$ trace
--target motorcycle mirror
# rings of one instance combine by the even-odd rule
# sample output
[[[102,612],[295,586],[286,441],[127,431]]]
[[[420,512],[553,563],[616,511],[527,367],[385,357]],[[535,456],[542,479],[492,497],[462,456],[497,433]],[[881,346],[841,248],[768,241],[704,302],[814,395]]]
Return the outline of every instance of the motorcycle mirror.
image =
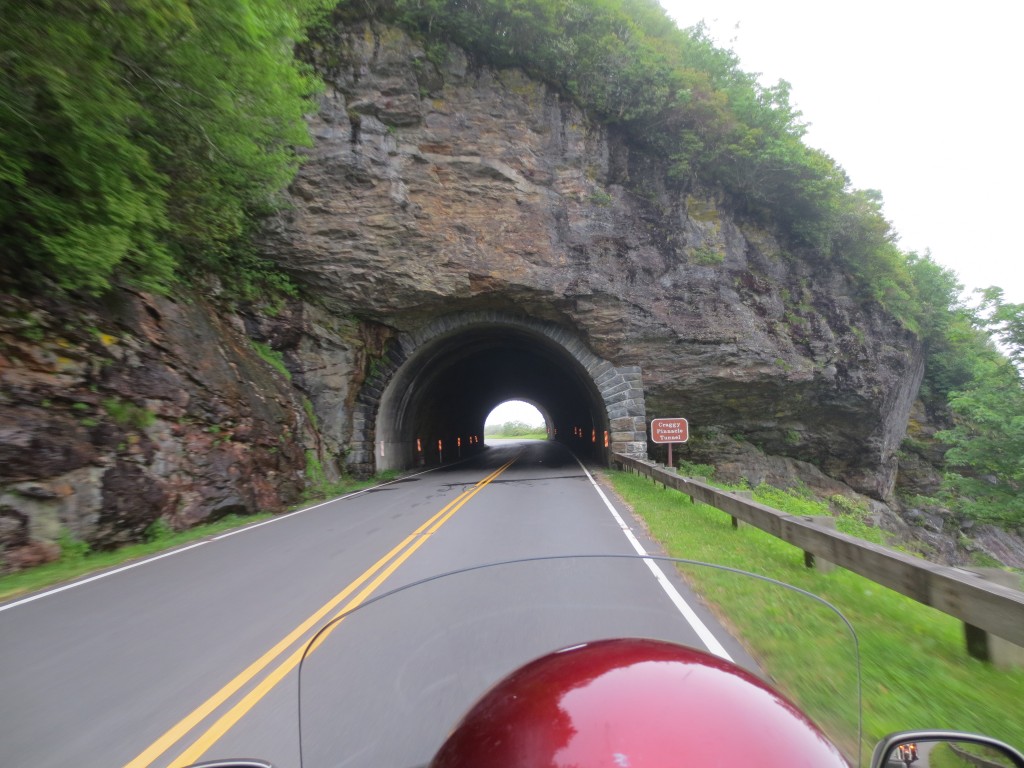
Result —
[[[222,759],[200,762],[186,767],[188,768],[276,768],[273,764],[267,761],[259,759],[240,758],[238,759]]]
[[[1024,768],[1024,754],[998,740],[983,735],[945,731],[909,731],[889,735],[876,746],[871,763],[871,768]]]

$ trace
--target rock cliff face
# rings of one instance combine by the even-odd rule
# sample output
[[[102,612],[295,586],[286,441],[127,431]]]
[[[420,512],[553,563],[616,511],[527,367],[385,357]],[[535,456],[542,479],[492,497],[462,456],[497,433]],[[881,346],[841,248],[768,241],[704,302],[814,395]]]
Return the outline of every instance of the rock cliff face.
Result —
[[[395,331],[412,331],[438,315],[489,308],[512,309],[570,328],[605,360],[642,367],[648,416],[687,416],[693,425],[736,433],[768,452],[815,464],[832,477],[876,498],[891,498],[897,467],[896,456],[924,367],[918,341],[875,304],[860,300],[847,277],[811,254],[792,255],[768,233],[738,220],[706,191],[670,188],[662,161],[627,145],[615,131],[597,125],[571,103],[521,73],[474,66],[456,49],[438,64],[400,30],[363,23],[341,27],[309,49],[308,56],[329,85],[319,112],[309,121],[316,144],[292,189],[292,207],[269,231],[266,251],[294,274],[328,311],[365,318]]]
[[[278,510],[297,499],[303,483],[306,445],[312,442],[298,393],[260,357],[229,315],[219,314],[197,297],[182,302],[122,292],[102,306],[26,302],[6,296],[0,305],[0,572],[54,559],[60,553],[56,541],[66,535],[100,550],[142,538],[156,519],[178,529],[231,514]]]
[[[828,493],[856,490],[880,502],[892,500],[901,443],[924,366],[917,340],[879,306],[861,299],[849,279],[812,253],[792,253],[769,233],[739,219],[712,192],[669,185],[662,161],[628,145],[615,130],[600,126],[560,95],[519,73],[472,65],[457,49],[437,63],[401,31],[364,23],[340,27],[306,52],[328,84],[319,112],[308,120],[316,143],[290,193],[290,208],[267,227],[263,251],[298,278],[306,298],[277,313],[234,313],[195,295],[174,300],[121,292],[104,305],[63,306],[4,297],[0,310],[0,571],[56,557],[61,531],[103,548],[140,537],[157,518],[179,528],[235,511],[279,510],[298,499],[310,457],[330,476],[352,459],[353,433],[373,431],[366,402],[380,402],[394,350],[435,326],[456,327],[468,317],[527,317],[557,337],[568,336],[617,370],[641,370],[647,417],[686,416],[693,427],[687,458],[720,464],[724,475],[785,483],[798,479]],[[266,343],[291,374],[290,382],[261,356],[251,339]]]

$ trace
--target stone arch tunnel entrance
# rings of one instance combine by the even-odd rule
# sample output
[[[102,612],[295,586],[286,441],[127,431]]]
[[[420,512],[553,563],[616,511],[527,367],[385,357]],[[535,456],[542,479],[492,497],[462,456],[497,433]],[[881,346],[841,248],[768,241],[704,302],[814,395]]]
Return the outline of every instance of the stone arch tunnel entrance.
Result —
[[[550,323],[492,311],[444,317],[417,332],[400,336],[362,388],[353,413],[353,451],[348,458],[349,464],[367,470],[401,469],[452,460],[483,448],[484,419],[496,405],[513,398],[534,402],[549,420],[554,439],[569,445],[578,454],[600,462],[606,462],[609,450],[638,456],[646,454],[646,427],[641,372],[638,366],[617,367],[593,354],[571,331]]]

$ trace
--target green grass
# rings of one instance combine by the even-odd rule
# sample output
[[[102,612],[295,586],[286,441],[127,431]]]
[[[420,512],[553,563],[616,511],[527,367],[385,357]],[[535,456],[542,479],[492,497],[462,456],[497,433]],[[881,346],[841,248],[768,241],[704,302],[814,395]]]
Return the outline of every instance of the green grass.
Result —
[[[214,535],[274,517],[272,513],[260,513],[252,516],[227,516],[215,522],[198,526],[181,532],[172,532],[163,520],[159,520],[146,531],[146,541],[129,545],[110,551],[92,551],[87,544],[66,534],[61,539],[62,557],[56,561],[0,577],[0,601],[74,579],[137,559],[155,554]],[[400,474],[395,471],[388,471],[364,480],[345,479],[335,483],[324,483],[309,495],[308,501],[324,500],[373,486],[393,479]]]
[[[62,557],[56,561],[0,577],[0,599],[5,599],[67,581],[139,558],[165,551],[206,537],[272,517],[270,513],[244,517],[229,515],[215,522],[177,533],[151,527],[152,535],[147,530],[147,541],[129,545],[110,551],[91,551],[86,543],[66,537],[62,538]]]
[[[324,500],[350,493],[397,479],[402,473],[398,470],[386,470],[366,479],[358,480],[346,475],[334,482],[324,481],[311,492],[308,489],[305,495],[309,501],[320,499]]]
[[[255,340],[251,340],[251,344],[260,357],[289,381],[293,378],[285,363],[284,357],[282,352],[275,350],[265,343]]]
[[[485,435],[485,439],[508,440],[522,440],[526,439],[535,440],[547,440],[548,438],[546,431],[541,431],[515,435],[496,435],[498,434]]]
[[[307,501],[312,501],[332,498],[393,480],[400,476],[401,472],[397,470],[387,470],[376,474],[369,478],[359,480],[347,475],[343,475],[335,481],[329,481],[321,463],[314,451],[306,450],[306,487],[303,493],[303,498]]]
[[[102,401],[103,407],[114,422],[121,427],[143,429],[153,424],[156,419],[156,415],[145,408],[117,398],[107,398]]]
[[[609,476],[617,492],[634,508],[669,555],[724,564],[776,578],[819,595],[837,606],[856,627],[860,641],[864,681],[864,753],[866,761],[875,742],[890,731],[912,728],[945,728],[980,732],[1024,746],[1024,720],[1019,714],[1024,695],[1024,669],[1002,671],[967,656],[961,622],[841,568],[826,574],[804,567],[802,551],[748,525],[733,530],[729,516],[711,507],[690,502],[689,497],[628,473],[612,471]],[[787,616],[800,613],[808,599],[781,593],[768,605],[728,586],[727,580],[696,573],[690,577],[772,676],[792,682],[786,693],[816,714],[825,711],[823,726],[843,720],[842,706],[832,711],[829,696],[822,696],[822,677],[807,675],[807,670],[845,670],[849,660],[832,646],[802,643],[786,636]],[[802,501],[784,492],[771,493],[762,487],[754,491],[758,500],[775,506],[792,504],[794,513],[811,514],[825,502]],[[851,734],[830,733],[838,741],[849,746]]]

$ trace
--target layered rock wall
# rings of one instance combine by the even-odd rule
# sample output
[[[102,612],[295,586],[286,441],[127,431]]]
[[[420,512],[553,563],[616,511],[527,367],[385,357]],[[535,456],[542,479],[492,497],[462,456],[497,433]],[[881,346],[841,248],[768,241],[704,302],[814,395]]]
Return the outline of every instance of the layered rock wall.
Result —
[[[398,29],[368,23],[341,25],[306,52],[329,86],[310,125],[316,143],[292,189],[292,204],[267,233],[267,251],[332,313],[366,317],[398,332],[414,332],[439,315],[480,309],[512,309],[566,327],[612,364],[641,366],[649,417],[686,415],[694,426],[734,432],[768,452],[815,464],[828,474],[875,498],[891,499],[897,468],[896,454],[924,368],[918,340],[875,303],[864,299],[835,264],[813,253],[793,253],[769,233],[731,215],[727,204],[705,190],[670,186],[664,161],[628,144],[553,90],[519,72],[476,66],[454,48],[442,62],[429,60],[422,47]]]
[[[178,529],[227,515],[280,510],[299,499],[308,450],[317,449],[298,391],[258,355],[238,316],[222,312],[195,296],[180,300],[118,292],[104,304],[28,301],[4,296],[0,311],[0,572],[56,558],[60,539],[81,541],[99,550],[142,539],[155,520]]]

